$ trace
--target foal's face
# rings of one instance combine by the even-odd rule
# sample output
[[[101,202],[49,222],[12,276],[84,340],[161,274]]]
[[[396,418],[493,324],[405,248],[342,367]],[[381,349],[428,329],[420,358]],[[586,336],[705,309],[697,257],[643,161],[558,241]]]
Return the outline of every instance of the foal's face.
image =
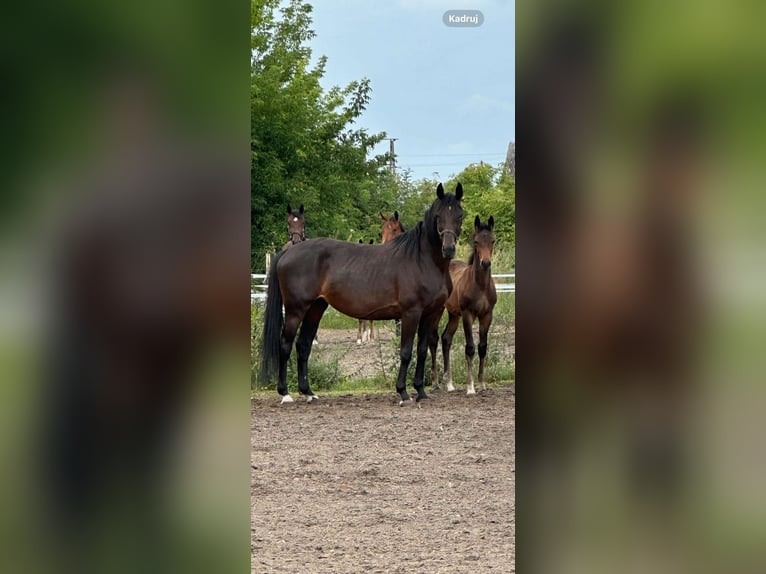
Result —
[[[447,259],[453,258],[455,254],[457,239],[461,232],[463,216],[463,210],[460,203],[463,195],[462,185],[458,182],[455,194],[445,194],[441,183],[437,188],[437,197],[440,201],[434,203],[435,215],[437,231],[441,242],[442,256]]]
[[[305,239],[305,230],[304,207],[301,203],[300,207],[296,210],[292,210],[289,204],[287,206],[287,228],[290,240],[293,244],[299,243]]]
[[[491,215],[486,225],[481,223],[480,219],[477,215],[474,222],[473,245],[474,243],[474,256],[479,262],[480,266],[484,269],[488,269],[491,265],[491,260],[495,241],[495,237],[493,232],[494,220]]]
[[[382,225],[382,243],[386,243],[400,236],[404,231],[403,227],[399,219],[398,211],[395,211],[393,217],[389,218],[381,212],[380,214],[384,222]]]

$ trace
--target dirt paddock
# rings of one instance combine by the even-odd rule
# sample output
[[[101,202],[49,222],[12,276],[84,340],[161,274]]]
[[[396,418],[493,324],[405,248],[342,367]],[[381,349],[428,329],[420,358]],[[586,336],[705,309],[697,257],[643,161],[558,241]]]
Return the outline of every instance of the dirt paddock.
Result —
[[[331,573],[451,573],[514,572],[515,528],[514,505],[514,386],[509,384],[468,397],[462,392],[431,391],[431,399],[418,406],[397,407],[398,397],[393,391],[389,394],[329,397],[308,405],[296,396],[295,404],[280,405],[277,394],[252,399],[251,446],[251,544],[252,572]]]

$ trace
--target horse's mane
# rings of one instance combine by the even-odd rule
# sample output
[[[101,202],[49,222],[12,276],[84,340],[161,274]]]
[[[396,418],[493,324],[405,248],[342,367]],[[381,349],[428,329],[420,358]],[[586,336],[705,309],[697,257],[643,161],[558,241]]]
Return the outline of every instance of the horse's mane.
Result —
[[[395,248],[404,250],[405,255],[410,255],[418,251],[423,227],[423,222],[421,219],[414,227],[398,236],[392,242]]]
[[[403,248],[406,256],[418,252],[421,238],[424,232],[433,247],[438,247],[440,243],[434,215],[434,208],[440,201],[443,207],[447,207],[459,205],[459,202],[452,193],[446,193],[443,199],[436,199],[429,208],[427,208],[422,219],[411,229],[404,232],[392,241],[396,249]]]

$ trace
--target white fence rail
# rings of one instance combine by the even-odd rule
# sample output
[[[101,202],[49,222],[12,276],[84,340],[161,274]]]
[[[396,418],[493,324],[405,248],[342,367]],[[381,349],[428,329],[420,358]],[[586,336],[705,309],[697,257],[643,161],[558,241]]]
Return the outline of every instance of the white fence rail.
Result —
[[[507,293],[515,293],[515,273],[500,273],[491,275],[495,283],[496,290],[498,294]],[[265,300],[266,296],[267,284],[266,285],[267,274],[251,274],[251,301],[261,300]],[[513,280],[513,282],[507,282],[507,280]]]

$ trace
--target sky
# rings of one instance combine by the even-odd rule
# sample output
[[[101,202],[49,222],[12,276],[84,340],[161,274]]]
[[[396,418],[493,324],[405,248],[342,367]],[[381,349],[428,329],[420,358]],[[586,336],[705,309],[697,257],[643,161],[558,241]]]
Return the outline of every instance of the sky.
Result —
[[[470,163],[483,161],[495,164],[504,161],[508,143],[515,140],[515,2],[510,0],[313,0],[313,26],[316,36],[311,43],[314,60],[324,54],[328,59],[323,86],[344,85],[364,77],[371,79],[372,100],[357,124],[374,133],[382,131],[395,138],[398,170],[409,168],[415,179],[426,177],[446,180]],[[483,25],[471,28],[447,27],[441,19],[445,11],[454,9],[479,10],[485,15]],[[387,152],[389,141],[384,141],[373,151],[377,154]]]

